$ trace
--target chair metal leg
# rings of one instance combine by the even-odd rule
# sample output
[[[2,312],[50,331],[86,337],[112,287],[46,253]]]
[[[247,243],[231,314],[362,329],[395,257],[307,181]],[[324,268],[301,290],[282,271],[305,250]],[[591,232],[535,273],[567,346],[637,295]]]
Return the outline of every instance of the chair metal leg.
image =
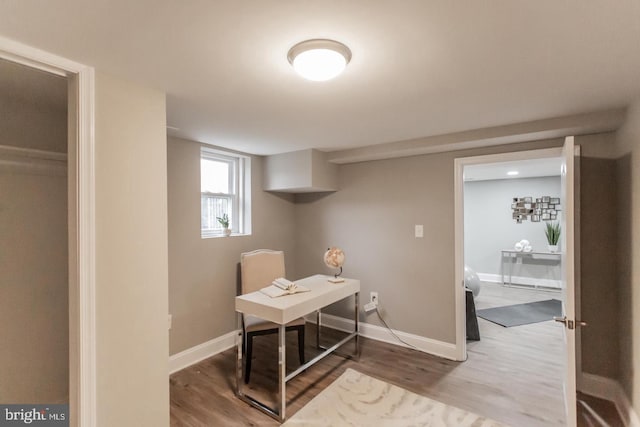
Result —
[[[304,350],[305,342],[305,328],[306,327],[302,326],[298,328],[298,347],[299,357],[300,363],[301,365],[305,363],[305,348]]]

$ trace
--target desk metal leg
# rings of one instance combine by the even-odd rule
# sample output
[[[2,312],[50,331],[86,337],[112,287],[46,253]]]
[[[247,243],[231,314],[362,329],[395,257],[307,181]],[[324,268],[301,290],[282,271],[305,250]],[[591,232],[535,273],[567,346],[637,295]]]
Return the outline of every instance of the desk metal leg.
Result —
[[[311,366],[330,354],[334,352],[351,339],[355,339],[356,348],[353,356],[345,356],[359,359],[360,355],[360,349],[358,336],[359,322],[359,292],[355,294],[355,330],[331,347],[326,349],[322,347],[325,351],[319,354],[311,360],[306,362],[288,375],[286,373],[286,325],[279,325],[278,332],[278,386],[277,399],[275,409],[267,406],[249,395],[244,394],[243,361],[243,356],[242,352],[243,344],[243,338],[241,326],[238,336],[237,345],[236,376],[236,393],[239,398],[244,401],[264,412],[278,421],[283,422],[286,418],[286,382],[290,380]],[[321,310],[316,310],[318,327],[316,337],[318,346],[320,340],[321,318]]]
[[[510,256],[509,269],[509,286],[512,286],[513,283],[512,282],[513,268],[514,260],[517,258],[513,256]]]
[[[359,292],[354,294],[354,331],[350,333],[347,337],[343,339],[337,344],[331,347],[327,347],[320,344],[321,315],[321,311],[317,310],[316,314],[317,318],[316,323],[317,324],[316,339],[317,348],[326,352],[315,358],[317,359],[322,359],[327,351],[334,352],[334,350],[338,348],[351,339],[354,338],[355,349],[353,354],[347,354],[335,351],[336,354],[342,357],[359,361],[360,356],[359,333]],[[295,374],[303,370],[304,364],[303,367],[297,368],[299,369],[293,373]],[[313,361],[307,363],[313,364]]]
[[[320,339],[321,319],[321,310],[317,310],[316,313],[316,348],[319,349],[321,348],[320,343]]]
[[[286,417],[286,346],[286,325],[283,324],[279,326],[279,380],[278,394],[279,416],[281,421],[284,421]]]
[[[359,334],[359,292],[355,293],[354,304],[355,302],[354,311],[354,322],[355,327],[354,329],[355,335],[354,339],[355,341],[355,357],[358,361],[360,357]]]
[[[241,324],[242,322],[241,318],[242,314],[237,314],[237,323],[238,331],[236,339],[236,394],[239,396],[243,394],[241,388],[243,384],[243,347],[244,343],[243,336],[243,332]]]

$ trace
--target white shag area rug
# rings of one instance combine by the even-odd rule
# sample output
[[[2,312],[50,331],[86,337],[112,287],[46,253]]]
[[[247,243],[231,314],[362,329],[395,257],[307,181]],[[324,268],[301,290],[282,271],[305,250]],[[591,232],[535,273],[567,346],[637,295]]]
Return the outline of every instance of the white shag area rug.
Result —
[[[399,387],[371,377],[348,368],[340,377],[313,399],[309,403],[282,425],[287,427],[310,426],[361,426],[366,427],[377,426],[393,427],[416,426],[443,427],[506,427],[506,425],[464,410],[421,396]]]

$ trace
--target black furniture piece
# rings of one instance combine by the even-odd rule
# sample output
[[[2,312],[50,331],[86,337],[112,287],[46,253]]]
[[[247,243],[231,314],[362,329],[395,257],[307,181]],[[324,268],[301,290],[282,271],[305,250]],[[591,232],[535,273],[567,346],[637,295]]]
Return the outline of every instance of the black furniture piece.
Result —
[[[251,369],[253,348],[253,338],[256,336],[272,334],[277,334],[279,329],[268,329],[266,330],[260,330],[252,332],[245,332],[245,340],[243,348],[246,355],[245,360],[245,377],[244,379],[245,383],[249,383]],[[298,346],[299,360],[301,365],[305,363],[304,345],[305,339],[305,326],[303,325],[286,326],[286,331],[297,331],[298,339]],[[245,329],[243,324],[243,329]]]
[[[284,252],[261,249],[241,254],[240,271],[240,278],[241,294],[255,292],[270,284],[277,278],[285,277]],[[245,356],[245,370],[244,379],[245,383],[249,383],[252,362],[253,344],[253,338],[257,336],[278,333],[278,325],[251,315],[242,315],[243,343],[243,352]],[[286,324],[286,331],[297,331],[299,355],[301,365],[305,363],[304,347],[305,331],[305,319],[301,317]]]
[[[480,337],[477,318],[474,299],[473,294],[471,290],[465,287],[466,293],[466,327],[467,339],[474,341],[479,341]]]

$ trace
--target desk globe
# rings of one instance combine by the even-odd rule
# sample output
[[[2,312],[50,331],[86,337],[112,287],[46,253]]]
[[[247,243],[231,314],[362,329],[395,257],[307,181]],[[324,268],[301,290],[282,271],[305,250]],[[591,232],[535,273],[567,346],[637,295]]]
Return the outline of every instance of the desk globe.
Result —
[[[326,266],[330,268],[340,269],[340,271],[334,275],[334,278],[328,280],[333,283],[337,283],[344,282],[344,279],[339,277],[342,274],[345,257],[344,252],[340,248],[334,247],[330,247],[325,253],[323,258]]]

